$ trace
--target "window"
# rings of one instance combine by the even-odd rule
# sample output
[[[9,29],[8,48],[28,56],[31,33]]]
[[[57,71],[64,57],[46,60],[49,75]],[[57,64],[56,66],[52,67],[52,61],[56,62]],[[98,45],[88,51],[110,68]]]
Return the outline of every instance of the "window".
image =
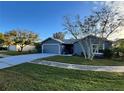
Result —
[[[93,53],[101,53],[102,51],[103,49],[104,51],[104,44],[92,44],[92,49]]]

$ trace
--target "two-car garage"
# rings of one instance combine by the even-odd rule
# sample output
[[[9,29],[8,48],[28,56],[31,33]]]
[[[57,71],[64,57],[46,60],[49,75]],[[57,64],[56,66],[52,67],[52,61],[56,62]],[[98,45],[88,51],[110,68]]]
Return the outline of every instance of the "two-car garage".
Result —
[[[55,54],[61,54],[61,45],[63,42],[53,38],[49,38],[45,40],[41,43],[42,53],[46,53]]]
[[[56,54],[60,54],[60,45],[58,44],[43,44],[42,47],[42,53],[49,53]]]

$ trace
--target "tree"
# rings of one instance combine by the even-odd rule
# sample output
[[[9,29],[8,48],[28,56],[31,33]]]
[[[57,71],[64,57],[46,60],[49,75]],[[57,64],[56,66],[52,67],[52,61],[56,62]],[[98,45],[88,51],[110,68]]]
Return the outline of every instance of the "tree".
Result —
[[[7,46],[9,46],[13,44],[12,40],[10,38],[12,37],[8,34],[10,33],[6,33],[5,35],[4,33],[4,44]]]
[[[122,52],[124,55],[124,39],[120,39],[116,41],[115,41],[113,45],[113,51],[114,49],[117,50],[118,52]]]
[[[118,47],[122,48],[124,51],[124,39],[120,39],[119,41],[118,39],[117,45],[118,43]]]
[[[97,32],[99,35],[100,36],[103,38],[104,36],[104,38],[108,38],[111,34],[116,32],[120,30],[122,27],[124,22],[124,18],[117,10],[115,11],[111,9],[112,8],[105,6],[107,7],[104,7],[98,11],[96,11],[92,12],[96,15],[95,16],[99,18],[98,25],[100,26],[97,27],[98,31]]]
[[[2,33],[0,33],[0,39],[4,39],[4,34]]]
[[[64,38],[66,33],[62,32],[57,32],[53,34],[53,38],[61,40],[65,39]]]
[[[96,32],[96,23],[97,23],[99,19],[97,17],[90,15],[92,16],[90,16],[86,18],[84,18],[86,19],[82,21],[78,15],[76,21],[77,22],[71,22],[71,20],[67,17],[65,17],[65,23],[64,25],[66,30],[70,32],[75,39],[77,39],[77,40],[87,36],[91,34],[97,33]],[[79,43],[81,47],[83,54],[85,58],[85,59],[89,59],[92,60],[94,56],[94,54],[92,50],[92,46],[90,45],[92,45],[91,38],[88,39],[86,38],[85,42],[82,42],[82,40],[79,40]],[[84,48],[86,45],[87,49],[87,50]]]
[[[20,46],[20,50],[18,50],[22,52],[24,47],[27,45],[34,43],[35,39],[36,41],[38,37],[38,35],[30,31],[17,29],[13,29],[15,30],[12,30],[8,32],[5,34],[6,38],[7,41],[9,39],[8,45],[19,45]]]
[[[106,6],[107,7],[103,7],[99,10],[95,11],[93,11],[92,15],[89,16],[84,18],[84,20],[81,20],[79,16],[77,16],[76,21],[72,22],[70,18],[69,17],[65,17],[65,19],[64,26],[66,30],[70,32],[72,36],[76,39],[80,39],[84,37],[90,35],[92,35],[100,37],[100,39],[102,39],[102,43],[101,40],[99,40],[99,46],[100,48],[100,44],[103,43],[105,39],[106,39],[113,33],[119,30],[120,27],[123,26],[123,17],[117,13],[117,11],[110,10],[112,9],[110,8]],[[83,53],[85,57],[85,59],[89,59],[92,60],[94,56],[94,54],[92,48],[92,42],[91,38],[85,40],[85,44],[82,44],[82,41],[80,40],[79,43],[81,47]],[[84,49],[84,45],[87,46],[87,49]]]
[[[4,34],[0,33],[0,45],[3,45],[4,41]]]
[[[2,46],[4,42],[4,40],[2,39],[0,39],[0,46]]]

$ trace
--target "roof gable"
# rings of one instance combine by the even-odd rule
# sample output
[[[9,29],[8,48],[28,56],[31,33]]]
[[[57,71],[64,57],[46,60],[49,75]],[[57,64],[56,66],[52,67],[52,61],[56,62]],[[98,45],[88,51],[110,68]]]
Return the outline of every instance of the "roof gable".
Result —
[[[48,38],[41,42],[42,43],[43,43],[49,40],[53,40],[60,43],[63,43],[63,41],[61,41],[61,40],[49,37],[50,38]]]

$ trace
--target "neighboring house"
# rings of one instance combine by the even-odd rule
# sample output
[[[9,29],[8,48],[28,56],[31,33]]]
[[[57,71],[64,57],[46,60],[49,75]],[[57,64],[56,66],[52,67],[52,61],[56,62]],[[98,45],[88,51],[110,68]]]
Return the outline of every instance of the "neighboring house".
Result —
[[[20,46],[16,45],[10,45],[8,48],[9,51],[17,51],[21,50]],[[35,50],[35,46],[31,45],[26,45],[23,49],[23,51],[30,51]]]
[[[51,38],[45,39],[47,40],[42,41],[41,45],[42,51],[42,53],[48,53],[63,54],[75,54],[80,55],[82,54],[82,50],[80,46],[79,41],[81,40],[84,45],[85,49],[87,49],[87,48],[84,43],[86,41],[85,39],[93,38],[91,40],[92,44],[93,52],[97,54],[101,53],[101,50],[103,50],[107,48],[110,48],[112,44],[112,42],[108,40],[104,39],[104,40],[98,37],[91,35],[90,35],[86,37],[78,40],[74,39],[66,39],[62,41],[57,39]],[[100,40],[104,42],[102,43],[101,43],[100,47],[98,47],[99,43]],[[97,49],[96,50],[96,51],[93,50]]]

